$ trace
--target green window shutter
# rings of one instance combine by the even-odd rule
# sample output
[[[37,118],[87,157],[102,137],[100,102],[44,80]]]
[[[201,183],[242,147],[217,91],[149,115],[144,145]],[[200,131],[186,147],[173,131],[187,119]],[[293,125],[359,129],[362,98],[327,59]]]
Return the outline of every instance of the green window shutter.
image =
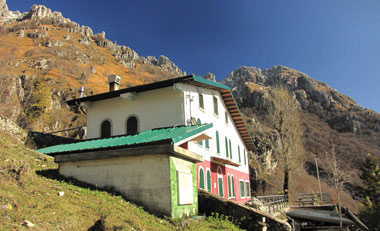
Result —
[[[209,148],[209,140],[207,140],[209,139],[205,140],[205,147],[208,148]]]
[[[250,189],[249,184],[250,183],[246,182],[246,196],[249,197],[250,197]]]
[[[229,157],[228,150],[228,141],[227,137],[225,137],[225,141],[226,153],[226,157],[228,158]]]
[[[218,191],[219,196],[223,197],[224,196],[223,191],[223,178],[222,177],[218,177],[218,189],[219,193]]]
[[[229,146],[230,154],[229,152],[230,156],[230,159],[232,159],[232,148],[231,141],[229,138]]]
[[[207,188],[208,192],[212,193],[211,192],[211,187],[212,189],[211,182],[211,175],[210,170],[207,170],[206,174],[207,182]]]
[[[231,177],[232,182],[231,180],[232,190],[232,197],[235,197],[235,189],[234,176]]]
[[[228,196],[231,197],[232,197],[231,188],[231,181],[230,176],[229,174],[227,178],[228,184]]]
[[[204,172],[202,168],[201,168],[199,172],[199,188],[204,189],[205,189],[204,184]]]
[[[246,152],[244,148],[244,165],[248,164],[245,162],[247,162],[246,157]]]
[[[244,197],[245,196],[244,189],[244,182],[242,181],[240,181],[240,197]]]
[[[241,163],[241,156],[240,151],[240,147],[238,144],[238,155],[239,163]]]
[[[201,121],[198,117],[197,122],[198,123],[196,124],[201,125]],[[201,140],[197,143],[199,143],[199,145],[203,145],[203,141]]]
[[[219,134],[217,130],[216,133],[216,141],[217,149],[217,153],[220,153],[220,147],[219,138]]]

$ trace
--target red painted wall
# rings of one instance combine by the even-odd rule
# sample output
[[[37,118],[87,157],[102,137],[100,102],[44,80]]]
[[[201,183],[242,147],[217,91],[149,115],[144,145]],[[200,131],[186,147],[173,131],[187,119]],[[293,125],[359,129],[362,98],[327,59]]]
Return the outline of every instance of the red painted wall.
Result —
[[[248,197],[249,198],[240,198],[240,189],[239,180],[244,180],[244,182],[249,181],[249,174],[229,168],[229,167],[205,160],[202,162],[196,164],[197,170],[197,184],[199,189],[199,168],[203,168],[204,172],[204,176],[205,188],[207,191],[207,169],[210,169],[211,173],[211,185],[212,185],[211,189],[212,194],[218,195],[217,168],[221,169],[223,173],[223,184],[224,198],[236,201],[240,203],[244,203],[252,198]],[[228,187],[227,174],[234,175],[235,198],[228,198]],[[214,187],[214,183],[215,185],[217,187]],[[244,183],[244,187],[246,187],[245,185]]]

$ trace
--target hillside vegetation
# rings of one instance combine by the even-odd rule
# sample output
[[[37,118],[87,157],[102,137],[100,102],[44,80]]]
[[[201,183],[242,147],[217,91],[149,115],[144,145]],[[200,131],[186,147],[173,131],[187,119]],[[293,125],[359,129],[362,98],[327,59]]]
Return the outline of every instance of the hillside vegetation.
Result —
[[[98,190],[87,185],[72,181],[59,177],[56,170],[57,166],[50,157],[28,149],[5,133],[0,132],[0,230],[28,230],[23,224],[26,219],[35,225],[34,230],[89,230],[103,230],[94,228],[103,226],[106,230],[233,230],[240,230],[230,222],[224,219],[210,217],[203,220],[174,220],[158,218],[146,212],[142,208],[124,200],[121,196]],[[63,191],[62,197],[58,194]]]

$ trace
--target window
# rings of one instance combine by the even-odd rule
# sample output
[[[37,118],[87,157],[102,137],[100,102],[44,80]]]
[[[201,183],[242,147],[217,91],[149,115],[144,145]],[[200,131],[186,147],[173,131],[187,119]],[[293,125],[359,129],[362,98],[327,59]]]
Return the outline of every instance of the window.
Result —
[[[212,188],[211,183],[211,174],[209,169],[208,168],[206,172],[207,186],[207,191],[211,193],[211,186]]]
[[[216,96],[213,96],[214,111],[214,114],[217,115],[218,115],[218,101]]]
[[[232,197],[231,184],[231,180],[230,175],[227,176],[228,190],[228,196],[231,197]]]
[[[250,197],[250,189],[249,182],[246,182],[246,197]]]
[[[235,197],[235,188],[234,177],[232,174],[231,178],[232,190],[232,197]]]
[[[101,138],[107,138],[111,137],[111,122],[108,120],[104,120],[101,124]]]
[[[225,123],[228,124],[228,114],[229,113],[225,112]]]
[[[231,160],[232,158],[232,148],[231,141],[229,138],[229,147],[230,153],[229,154]]]
[[[203,94],[199,93],[199,107],[202,109],[204,109],[204,105]]]
[[[199,171],[199,188],[204,189],[205,189],[204,182],[204,172],[203,168],[200,168]]]
[[[127,130],[126,128],[127,132],[127,135],[133,135],[137,134],[138,130],[138,121],[137,117],[133,116],[130,116],[127,120]]]
[[[245,197],[244,182],[242,181],[240,181],[240,197],[243,198]]]
[[[217,171],[218,187],[218,195],[222,197],[224,197],[223,188],[223,173],[220,167],[219,166]]]
[[[241,156],[240,151],[240,147],[238,144],[238,155],[239,163],[241,163]]]
[[[244,165],[248,164],[245,162],[247,162],[246,157],[246,152],[244,148]]]
[[[216,143],[217,153],[220,154],[220,147],[219,138],[219,134],[217,130],[216,132]]]
[[[226,153],[226,157],[228,158],[229,157],[228,148],[228,141],[227,137],[225,137],[225,141]]]

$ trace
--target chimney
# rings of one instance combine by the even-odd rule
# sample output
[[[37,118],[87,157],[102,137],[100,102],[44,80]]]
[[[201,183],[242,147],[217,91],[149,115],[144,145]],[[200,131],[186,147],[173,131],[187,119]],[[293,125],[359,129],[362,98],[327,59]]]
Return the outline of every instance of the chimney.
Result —
[[[120,83],[121,77],[120,77],[116,75],[113,74],[108,76],[109,88],[110,93],[111,91],[115,91],[119,89],[119,85]]]
[[[79,98],[85,97],[84,96],[84,88],[82,85],[79,90],[80,95]]]

